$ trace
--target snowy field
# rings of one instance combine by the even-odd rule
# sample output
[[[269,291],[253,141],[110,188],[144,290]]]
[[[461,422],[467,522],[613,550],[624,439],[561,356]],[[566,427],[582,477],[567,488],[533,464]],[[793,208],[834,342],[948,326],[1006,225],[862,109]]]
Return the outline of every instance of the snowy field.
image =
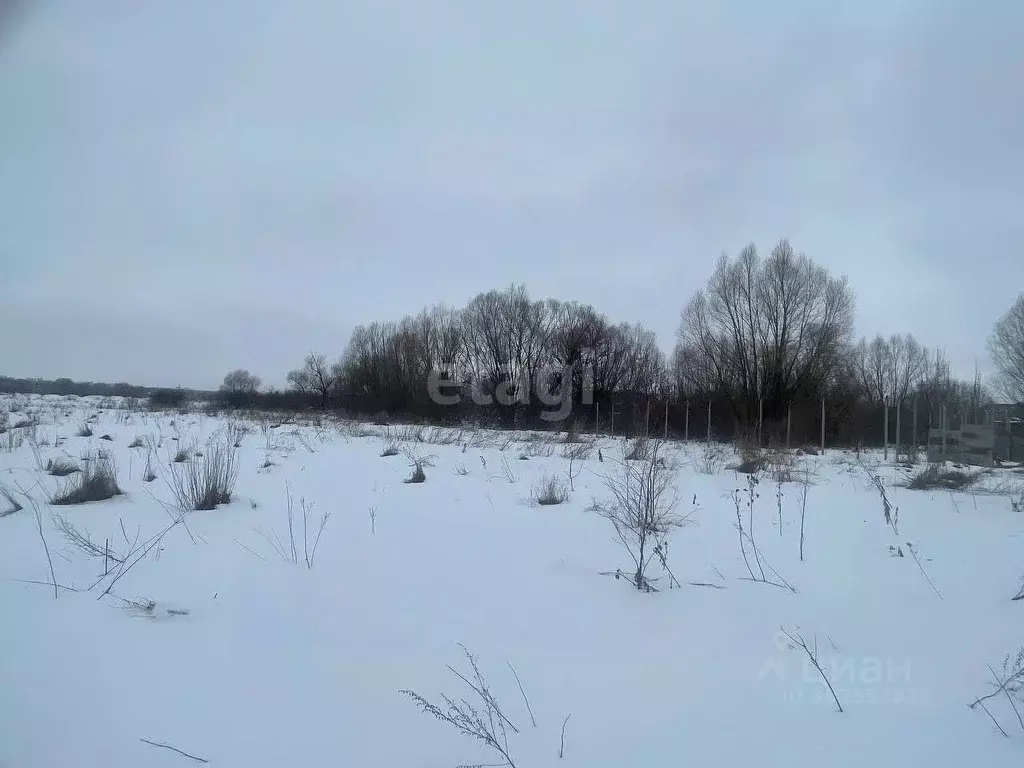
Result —
[[[621,477],[624,443],[610,438],[574,445],[557,436],[249,419],[132,410],[112,401],[18,396],[0,401],[8,428],[0,437],[0,513],[22,507],[0,519],[0,762],[6,768],[213,766],[362,766],[445,768],[465,764],[599,768],[678,768],[682,766],[1024,766],[1024,728],[1003,692],[969,708],[1024,644],[1024,601],[1012,601],[1024,572],[1024,519],[1007,494],[1024,475],[997,469],[969,492],[915,491],[900,486],[908,472],[881,457],[840,452],[794,456],[787,483],[763,473],[750,512],[747,475],[727,469],[735,455],[707,456],[706,446],[669,443],[659,449],[689,524],[672,532],[666,560],[679,588],[655,556],[648,572],[657,591],[642,593],[631,586],[632,562],[610,523],[590,508],[611,498],[605,478]],[[172,480],[217,454],[233,458],[238,475],[230,503],[181,515]],[[49,501],[81,473],[52,477],[46,467],[104,462],[102,451],[113,458],[121,494],[104,501],[56,506]],[[434,702],[469,702],[498,737],[498,750],[430,716],[404,690]],[[469,650],[507,722],[482,705],[471,666],[459,644]],[[534,497],[547,478],[569,491],[563,504],[539,505]],[[814,653],[824,677],[782,629]],[[876,474],[894,511],[887,525]],[[426,482],[407,483],[418,459]],[[288,535],[290,497],[296,562]],[[801,509],[804,519],[804,560],[800,559]]]

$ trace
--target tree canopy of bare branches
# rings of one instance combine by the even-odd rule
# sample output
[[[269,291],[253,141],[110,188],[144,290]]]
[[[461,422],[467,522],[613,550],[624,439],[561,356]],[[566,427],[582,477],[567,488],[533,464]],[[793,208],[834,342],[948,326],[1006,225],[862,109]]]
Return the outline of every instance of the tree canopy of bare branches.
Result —
[[[381,409],[431,408],[427,379],[433,374],[453,385],[467,405],[479,393],[478,407],[489,409],[502,421],[514,422],[519,412],[538,400],[538,387],[544,395],[567,392],[578,403],[588,385],[597,398],[625,392],[653,393],[663,388],[665,364],[654,333],[640,325],[612,324],[589,304],[531,299],[523,285],[478,294],[464,308],[436,307],[397,322],[374,323],[356,328],[343,357],[340,382],[347,396],[377,403]]]
[[[302,368],[290,371],[287,375],[287,380],[293,389],[301,393],[314,395],[318,397],[321,408],[326,408],[332,393],[342,373],[341,364],[329,364],[325,356],[311,351],[306,357]]]
[[[1003,397],[1015,402],[1024,402],[1024,293],[1022,293],[1011,307],[997,322],[994,327],[988,343],[989,352],[997,371],[996,386]]]
[[[927,351],[911,334],[903,335],[892,335],[888,340],[879,335],[869,342],[863,338],[853,350],[853,362],[855,374],[868,401],[875,405],[905,402],[909,394],[923,382],[928,370],[929,356]]]
[[[258,390],[261,383],[260,379],[245,369],[237,369],[226,374],[219,390],[219,394],[222,399],[232,405],[238,406],[245,405]]]
[[[748,422],[755,416],[761,400],[766,416],[778,416],[789,399],[798,394],[821,394],[845,361],[853,328],[854,296],[845,277],[836,278],[804,255],[797,255],[785,239],[777,244],[767,259],[762,260],[751,243],[734,260],[723,254],[705,288],[697,292],[684,309],[675,360],[694,365],[703,386],[712,385],[730,399],[737,416]]]

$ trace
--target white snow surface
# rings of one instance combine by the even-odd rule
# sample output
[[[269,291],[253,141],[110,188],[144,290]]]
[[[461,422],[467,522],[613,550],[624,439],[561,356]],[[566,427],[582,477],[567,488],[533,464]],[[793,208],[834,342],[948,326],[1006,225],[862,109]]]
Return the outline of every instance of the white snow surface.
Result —
[[[516,732],[508,730],[508,750],[516,768],[678,768],[682,766],[1024,766],[1024,734],[1004,698],[987,702],[1009,738],[971,701],[992,691],[990,671],[1024,644],[1024,601],[1012,602],[1024,569],[1024,521],[1003,494],[908,490],[899,486],[905,472],[876,454],[866,457],[898,512],[898,535],[884,520],[879,493],[853,454],[836,450],[797,459],[815,473],[807,495],[805,561],[799,559],[800,483],[784,482],[780,534],[774,480],[763,478],[755,505],[754,532],[763,556],[797,592],[751,581],[741,558],[732,491],[746,488],[746,476],[723,468],[714,474],[699,472],[700,445],[667,442],[661,451],[678,462],[674,480],[684,512],[694,511],[693,524],[673,533],[667,562],[683,586],[671,590],[658,563],[651,567],[659,592],[642,593],[604,573],[631,566],[609,523],[587,508],[609,495],[603,480],[623,457],[623,440],[596,440],[566,504],[538,507],[530,493],[546,473],[568,480],[561,436],[362,425],[338,421],[268,422],[261,416],[229,420],[249,428],[236,451],[240,474],[230,504],[191,513],[115,584],[110,597],[89,589],[105,565],[68,543],[53,523],[57,512],[102,544],[123,551],[126,537],[143,541],[172,521],[171,457],[177,446],[225,439],[228,417],[130,410],[108,400],[18,396],[0,400],[11,424],[30,417],[39,423],[0,434],[0,486],[26,491],[35,502],[61,590],[55,600],[33,504],[0,520],[0,765],[4,768],[124,768],[201,765],[162,743],[221,767],[365,766],[442,768],[465,764],[503,764],[499,754],[418,710],[403,688],[438,702],[442,693],[472,701],[472,693],[446,666],[469,673],[460,643],[469,649]],[[103,449],[115,456],[123,496],[75,506],[51,507],[48,496],[64,481],[41,472],[39,463]],[[802,651],[788,647],[780,627],[817,641],[818,657],[844,708],[842,714]],[[313,505],[311,525],[330,512],[311,570],[302,555],[300,500]],[[287,538],[286,498],[290,488],[296,517],[299,564],[281,559],[267,539]],[[408,484],[409,456],[380,456],[391,440],[426,461],[426,483]],[[128,609],[122,600],[152,600],[151,611]],[[516,670],[537,722],[534,726],[510,666]],[[158,478],[141,480],[148,453]],[[908,541],[940,595],[933,590],[909,551]],[[1024,476],[996,473],[1005,485]],[[94,436],[75,436],[88,420]]]

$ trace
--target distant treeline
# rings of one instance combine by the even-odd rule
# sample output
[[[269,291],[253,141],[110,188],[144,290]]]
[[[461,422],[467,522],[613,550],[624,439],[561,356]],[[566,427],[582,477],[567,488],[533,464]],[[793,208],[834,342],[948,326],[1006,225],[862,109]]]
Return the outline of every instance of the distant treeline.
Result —
[[[263,390],[260,378],[244,369],[229,371],[217,392],[157,389],[114,383],[0,379],[0,391],[144,397],[154,406],[175,407],[189,400],[207,400],[217,407],[287,410],[313,409],[364,418],[519,428],[558,428],[617,435],[664,434],[702,439],[750,439],[777,444],[877,445],[886,441],[922,443],[930,426],[980,422],[994,402],[1024,401],[1024,294],[997,325],[988,345],[998,371],[997,393],[990,393],[976,370],[971,378],[957,377],[941,349],[932,350],[909,334],[854,338],[855,294],[845,278],[834,276],[783,240],[763,259],[751,244],[734,257],[724,255],[714,264],[706,284],[683,303],[676,344],[668,356],[644,325],[613,321],[589,303],[531,298],[524,285],[481,293],[461,307],[435,306],[397,320],[381,320],[358,326],[333,355],[311,349],[298,368],[287,373],[287,390]]]
[[[157,404],[175,405],[194,400],[215,398],[216,392],[177,388],[145,387],[122,382],[109,383],[86,381],[75,381],[69,378],[60,378],[53,380],[37,378],[20,378],[0,376],[0,393],[13,394],[25,394],[118,397],[145,399],[155,398]]]

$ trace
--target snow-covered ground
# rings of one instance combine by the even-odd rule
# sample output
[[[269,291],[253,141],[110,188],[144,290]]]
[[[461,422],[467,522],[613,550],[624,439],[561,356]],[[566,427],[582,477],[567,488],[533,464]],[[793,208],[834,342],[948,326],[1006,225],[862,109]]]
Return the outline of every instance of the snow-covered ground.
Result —
[[[704,473],[701,445],[667,445],[682,513],[693,513],[692,524],[673,533],[667,563],[683,586],[672,590],[658,561],[651,567],[659,592],[641,593],[607,573],[633,569],[609,522],[587,508],[609,496],[602,476],[617,474],[623,442],[604,438],[574,464],[571,497],[561,505],[538,506],[531,493],[546,475],[570,480],[565,443],[505,433],[226,419],[202,415],[131,411],[108,401],[19,397],[1,401],[12,425],[33,417],[39,424],[0,433],[0,481],[25,508],[0,519],[0,762],[3,768],[184,766],[200,758],[215,766],[448,766],[504,763],[496,751],[422,712],[403,689],[440,702],[440,694],[480,702],[453,670],[474,679],[460,643],[477,657],[481,673],[507,718],[508,753],[516,768],[678,768],[682,766],[1024,766],[1024,732],[1004,695],[984,702],[1009,737],[972,700],[991,692],[991,671],[1024,645],[1024,601],[1011,601],[1024,571],[1024,520],[1003,494],[908,490],[899,486],[904,470],[868,456],[898,514],[898,533],[884,519],[880,493],[854,455],[837,451],[796,459],[813,477],[806,499],[804,561],[799,556],[802,483],[783,482],[780,529],[776,481],[765,475],[754,503],[753,530],[769,578],[796,590],[751,581],[740,550],[733,494],[739,488],[745,526],[747,477],[726,469]],[[209,511],[193,511],[173,526],[172,459],[176,448],[236,441],[239,472],[232,502]],[[56,507],[47,500],[64,481],[42,471],[51,458],[79,459],[101,449],[112,453],[123,494],[107,501]],[[115,557],[170,528],[130,569],[69,543],[55,513]],[[330,512],[310,569],[301,544],[303,503],[312,529]],[[812,647],[844,710],[842,714],[803,649],[792,647],[782,628]],[[298,564],[278,555],[276,544],[288,546],[288,495],[292,498]],[[427,481],[408,484],[411,456],[423,460]],[[1024,476],[1002,471],[985,481],[1005,488]],[[44,537],[60,589],[55,600]],[[157,479],[142,480],[148,457]],[[401,453],[381,456],[393,440]],[[88,422],[92,437],[75,435]]]

